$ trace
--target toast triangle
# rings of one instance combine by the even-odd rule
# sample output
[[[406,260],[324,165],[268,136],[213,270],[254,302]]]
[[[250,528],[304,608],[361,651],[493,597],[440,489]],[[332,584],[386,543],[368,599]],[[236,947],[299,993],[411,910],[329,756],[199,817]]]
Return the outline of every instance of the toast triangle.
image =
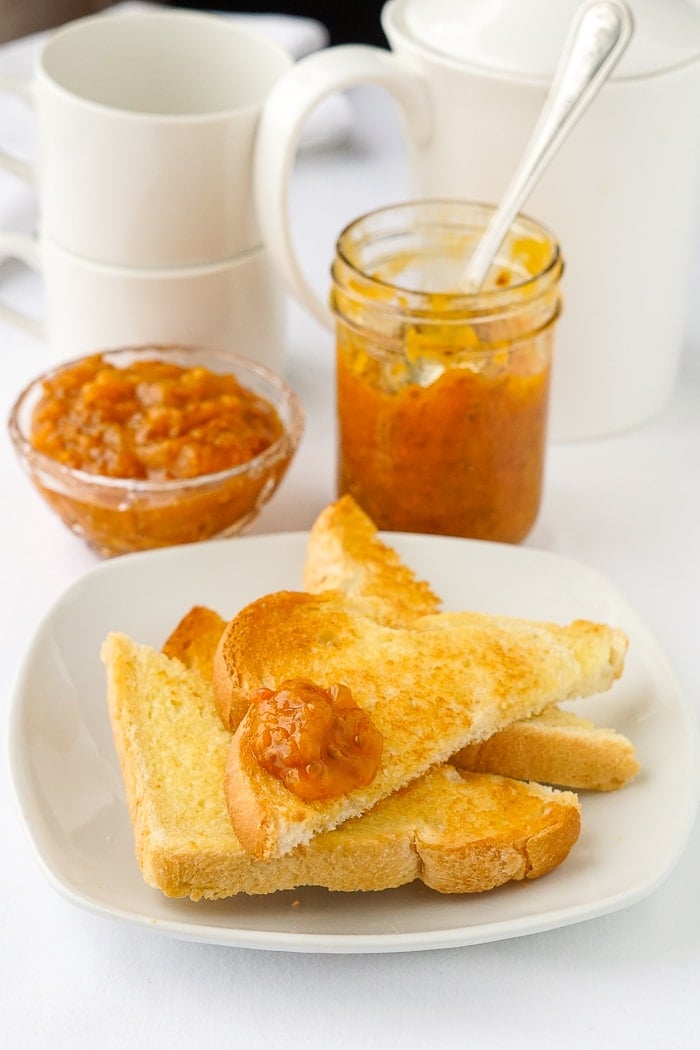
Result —
[[[534,715],[554,703],[608,690],[622,670],[628,640],[621,630],[582,620],[567,626],[473,613],[445,613],[417,618],[408,626],[396,627],[377,620],[371,600],[348,600],[335,592],[313,595],[303,592],[278,592],[250,604],[228,624],[217,650],[218,674],[226,673],[228,710],[222,711],[234,733],[227,762],[225,783],[229,815],[240,842],[258,859],[279,857],[318,834],[368,810],[376,803],[470,743],[482,742],[517,719]],[[356,703],[368,713],[385,741],[380,767],[371,785],[322,802],[303,802],[259,765],[250,744],[252,714],[248,709],[252,691],[262,686],[273,690],[289,679],[307,679],[326,689],[339,682],[349,688]]]

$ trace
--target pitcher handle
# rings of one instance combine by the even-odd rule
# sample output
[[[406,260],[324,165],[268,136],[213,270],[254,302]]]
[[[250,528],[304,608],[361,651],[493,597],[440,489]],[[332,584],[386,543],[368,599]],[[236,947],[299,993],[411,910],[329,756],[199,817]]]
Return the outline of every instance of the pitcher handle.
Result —
[[[17,176],[33,186],[36,180],[35,166],[30,162],[14,156],[6,151],[0,149],[0,168],[5,170]],[[0,91],[15,95],[33,108],[35,102],[34,91],[31,82],[0,74]]]
[[[432,132],[432,120],[428,89],[422,78],[392,53],[371,46],[350,44],[333,47],[312,54],[296,63],[275,85],[265,104],[258,124],[254,166],[255,205],[263,239],[282,279],[301,304],[326,327],[333,327],[331,309],[320,299],[305,277],[295,250],[289,218],[289,184],[303,123],[316,105],[333,92],[360,85],[373,85],[385,89],[398,104],[404,132],[418,146],[428,140]]]
[[[38,241],[33,237],[19,233],[0,232],[0,255],[20,261],[40,276],[42,272],[41,253]],[[10,306],[0,300],[0,319],[23,329],[38,338],[43,338],[45,334],[45,327],[42,321]]]

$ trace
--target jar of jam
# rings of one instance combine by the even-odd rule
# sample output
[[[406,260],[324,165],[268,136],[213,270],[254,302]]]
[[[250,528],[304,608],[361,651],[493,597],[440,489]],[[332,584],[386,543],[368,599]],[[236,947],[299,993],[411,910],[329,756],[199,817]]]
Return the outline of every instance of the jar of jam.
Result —
[[[339,236],[332,271],[331,305],[336,318],[337,356],[338,492],[351,494],[381,529],[444,534],[508,542],[524,540],[536,518],[541,498],[546,442],[549,384],[555,323],[561,310],[560,281],[564,265],[556,239],[539,224],[523,216],[517,218],[481,291],[471,295],[460,286],[467,259],[493,212],[485,205],[453,201],[418,201],[378,210],[353,222]]]

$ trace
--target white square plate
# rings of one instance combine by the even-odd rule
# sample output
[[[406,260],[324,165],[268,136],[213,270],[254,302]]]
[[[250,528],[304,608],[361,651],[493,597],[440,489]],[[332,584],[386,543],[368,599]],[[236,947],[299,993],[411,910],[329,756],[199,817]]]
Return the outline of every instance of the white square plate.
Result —
[[[443,597],[446,609],[468,609],[566,622],[579,616],[621,626],[632,641],[624,675],[609,692],[576,705],[578,711],[629,736],[636,746],[643,770],[635,781],[618,793],[582,795],[582,835],[567,860],[550,875],[530,883],[510,884],[482,895],[442,896],[419,884],[370,894],[335,894],[315,889],[200,903],[168,899],[144,883],[134,857],[132,833],[106,709],[104,670],[99,657],[100,644],[111,629],[158,648],[191,605],[206,604],[227,618],[251,600],[277,589],[299,589],[307,535],[293,533],[213,542],[118,558],[96,567],[66,592],[41,623],[24,661],[13,702],[10,736],[12,773],[21,812],[41,865],[53,884],[73,902],[101,914],[183,938],[244,947],[311,952],[380,952],[458,946],[512,937],[578,922],[628,906],[651,892],[668,876],[686,844],[698,801],[698,737],[693,714],[656,642],[620,594],[598,572],[560,556],[525,548],[445,538],[392,534],[388,539],[409,565]]]

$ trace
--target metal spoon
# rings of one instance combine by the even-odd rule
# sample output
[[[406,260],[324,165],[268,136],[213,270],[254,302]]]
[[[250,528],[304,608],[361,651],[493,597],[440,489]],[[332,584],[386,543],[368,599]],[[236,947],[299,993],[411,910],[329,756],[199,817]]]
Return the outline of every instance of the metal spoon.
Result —
[[[552,85],[524,155],[500,203],[466,267],[460,287],[469,292],[477,292],[483,284],[498,250],[522,206],[551,160],[580,117],[593,100],[626,49],[633,33],[633,20],[629,8],[620,0],[602,0],[580,8],[572,23]]]

